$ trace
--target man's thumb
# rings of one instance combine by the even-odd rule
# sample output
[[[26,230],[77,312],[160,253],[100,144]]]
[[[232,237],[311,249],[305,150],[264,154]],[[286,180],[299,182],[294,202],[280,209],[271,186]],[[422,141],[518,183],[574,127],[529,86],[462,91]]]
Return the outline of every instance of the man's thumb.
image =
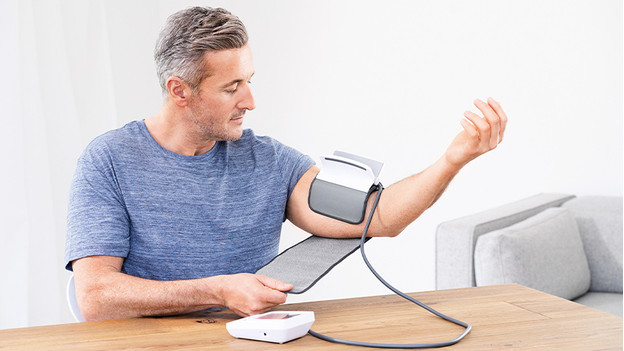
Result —
[[[258,280],[264,285],[275,290],[283,291],[287,291],[292,289],[294,285],[287,283],[262,275],[257,275]]]

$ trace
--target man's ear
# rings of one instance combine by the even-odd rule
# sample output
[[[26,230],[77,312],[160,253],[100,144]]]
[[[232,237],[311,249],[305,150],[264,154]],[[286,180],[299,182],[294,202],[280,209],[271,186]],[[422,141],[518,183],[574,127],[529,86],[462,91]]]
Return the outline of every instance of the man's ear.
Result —
[[[191,90],[187,83],[180,78],[176,76],[172,76],[167,80],[166,85],[169,97],[177,106],[183,107],[188,104],[188,96]]]

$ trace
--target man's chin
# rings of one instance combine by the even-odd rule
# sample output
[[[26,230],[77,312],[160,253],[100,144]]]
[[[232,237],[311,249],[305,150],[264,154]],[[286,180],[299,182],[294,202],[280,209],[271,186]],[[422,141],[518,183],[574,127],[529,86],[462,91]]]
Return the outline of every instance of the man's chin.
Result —
[[[237,140],[241,138],[243,134],[243,129],[241,126],[240,128],[236,128],[236,129],[229,132],[224,140],[225,141],[233,141]]]

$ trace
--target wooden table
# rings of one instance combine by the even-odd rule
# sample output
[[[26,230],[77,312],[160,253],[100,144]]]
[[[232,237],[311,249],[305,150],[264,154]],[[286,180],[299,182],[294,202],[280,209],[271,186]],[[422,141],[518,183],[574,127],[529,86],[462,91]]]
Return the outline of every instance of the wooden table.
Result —
[[[446,349],[459,350],[622,350],[622,318],[617,317],[585,306],[518,285],[495,286],[414,293],[410,295],[442,312],[472,325],[474,330],[462,341]],[[186,350],[288,350],[365,349],[326,342],[309,335],[282,345],[233,338],[226,332],[225,323],[238,317],[228,310],[217,312],[202,312],[176,317],[122,319],[117,320],[0,330],[0,349],[61,350],[163,349]],[[419,343],[451,340],[461,333],[463,328],[442,320],[394,295],[282,305],[277,310],[310,310],[315,312],[316,320],[312,329],[318,332],[341,338],[363,341],[394,343]]]

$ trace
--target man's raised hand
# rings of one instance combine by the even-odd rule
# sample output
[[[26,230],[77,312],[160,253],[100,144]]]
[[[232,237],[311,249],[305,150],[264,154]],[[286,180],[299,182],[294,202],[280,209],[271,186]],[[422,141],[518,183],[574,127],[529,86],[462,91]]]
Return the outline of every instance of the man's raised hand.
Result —
[[[497,147],[503,139],[504,134],[508,118],[499,103],[492,98],[488,98],[487,103],[479,99],[474,100],[474,104],[484,116],[468,111],[464,112],[464,117],[460,122],[463,129],[455,138],[446,150],[445,156],[447,161],[453,165],[461,167],[477,157]]]

